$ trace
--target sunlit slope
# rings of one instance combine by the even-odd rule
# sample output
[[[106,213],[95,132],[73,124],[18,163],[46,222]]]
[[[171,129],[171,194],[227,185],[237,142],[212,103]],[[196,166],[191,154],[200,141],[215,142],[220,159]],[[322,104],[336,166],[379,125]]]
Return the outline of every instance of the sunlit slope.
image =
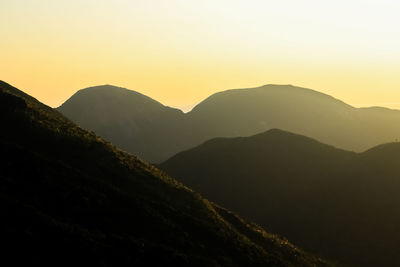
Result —
[[[47,266],[69,266],[77,264],[108,266],[292,266],[326,265],[323,261],[296,248],[288,242],[267,233],[259,227],[240,218],[228,211],[213,204],[148,164],[127,153],[122,152],[99,137],[78,127],[57,112],[1,81],[0,86],[0,111],[3,127],[0,133],[0,150],[3,156],[0,180],[0,204],[3,215],[0,222],[3,263],[10,259],[16,265],[25,264]]]
[[[400,215],[397,205],[400,201],[400,169],[398,165],[400,157],[400,143],[393,143],[379,146],[360,154],[339,149],[320,143],[313,139],[279,130],[272,130],[250,137],[228,138],[216,138],[192,149],[179,153],[159,166],[180,181],[201,193],[206,197],[260,224],[267,229],[287,237],[300,246],[316,253],[356,266],[398,266],[400,262],[398,251]]]
[[[381,143],[391,142],[400,137],[400,112],[383,108],[354,108],[330,96],[308,89],[287,85],[266,85],[258,88],[228,90],[214,94],[196,106],[191,112],[184,114],[177,110],[164,106],[156,101],[133,91],[111,86],[101,86],[81,90],[64,103],[58,110],[84,128],[92,130],[121,148],[152,162],[160,162],[177,153],[200,144],[205,141],[217,137],[229,137],[253,135],[273,128],[277,128],[309,136],[323,142],[341,148],[360,152]]]

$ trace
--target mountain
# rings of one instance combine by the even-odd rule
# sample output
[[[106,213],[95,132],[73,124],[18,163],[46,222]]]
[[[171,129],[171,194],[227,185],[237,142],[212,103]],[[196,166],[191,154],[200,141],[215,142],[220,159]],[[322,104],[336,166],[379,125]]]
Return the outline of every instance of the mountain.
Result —
[[[330,264],[295,247],[286,240],[265,232],[262,228],[207,200],[148,163],[119,150],[93,133],[78,127],[59,113],[4,82],[0,82],[0,117],[3,127],[0,133],[0,151],[2,155],[0,182],[0,203],[2,214],[0,225],[2,262],[14,266],[32,265],[49,266],[93,265],[104,266],[324,266]]]
[[[84,89],[79,91],[58,108],[60,112],[72,120],[77,124],[95,132],[99,134],[106,139],[111,141],[121,149],[131,152],[140,157],[152,161],[159,161],[171,155],[169,150],[180,151],[180,141],[175,137],[184,132],[183,125],[184,113],[177,109],[167,107],[152,99],[137,92],[122,88],[108,85],[103,85]]]
[[[400,216],[398,205],[400,201],[400,143],[392,143],[378,146],[362,153],[350,152],[326,145],[307,137],[274,129],[251,137],[223,138],[212,139],[195,148],[179,153],[160,165],[160,168],[208,198],[271,231],[287,237],[301,247],[310,251],[352,266],[400,266],[400,257],[398,252]]]
[[[308,136],[339,148],[360,152],[379,144],[391,142],[400,137],[400,111],[381,108],[355,108],[341,101],[330,96],[313,90],[287,85],[267,85],[256,88],[229,90],[214,94],[195,107],[188,115],[192,125],[202,125],[201,142],[217,137],[225,137],[248,136],[263,132],[267,130],[276,128]]]
[[[110,86],[101,86],[80,90],[62,105],[58,110],[79,125],[95,132],[125,150],[135,154],[151,162],[161,162],[179,152],[194,147],[214,137],[226,137],[249,136],[276,128],[312,137],[322,142],[344,149],[360,152],[377,145],[394,141],[400,137],[400,111],[383,108],[355,108],[330,96],[309,89],[286,85],[266,85],[257,88],[228,90],[214,94],[203,101],[186,114],[163,105],[134,91]]]

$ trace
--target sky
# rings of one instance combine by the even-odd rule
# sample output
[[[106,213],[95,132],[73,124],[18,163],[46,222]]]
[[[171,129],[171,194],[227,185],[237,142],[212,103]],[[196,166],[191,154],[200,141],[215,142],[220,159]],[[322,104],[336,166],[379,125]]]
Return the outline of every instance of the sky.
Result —
[[[187,107],[199,102],[215,92],[235,88],[247,88],[270,84],[291,84],[324,92],[355,106],[383,106],[400,109],[400,1],[390,0],[248,0],[244,1],[230,0],[112,0],[0,0],[0,78],[50,106],[57,107],[78,90],[86,87],[104,84],[110,84],[135,90],[151,97],[166,105],[176,107]]]

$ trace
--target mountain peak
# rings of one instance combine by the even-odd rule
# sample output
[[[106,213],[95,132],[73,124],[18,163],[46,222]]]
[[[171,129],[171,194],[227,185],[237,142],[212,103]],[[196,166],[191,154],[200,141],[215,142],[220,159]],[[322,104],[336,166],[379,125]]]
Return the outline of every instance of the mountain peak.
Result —
[[[149,97],[135,91],[124,88],[111,85],[100,85],[79,90],[57,109],[59,111],[82,127],[94,131],[115,144],[122,149],[133,152],[140,157],[152,162],[157,161],[162,157],[169,152],[166,148],[170,143],[165,144],[165,138],[178,135],[174,126],[179,124],[184,114],[181,110],[165,106],[159,102]],[[160,139],[160,132],[163,132],[163,137]]]
[[[125,88],[107,84],[101,85],[80,89],[58,108],[58,109],[62,110],[67,109],[71,106],[83,106],[91,104],[96,104],[98,107],[101,104],[106,106],[110,106],[110,108],[115,108],[112,105],[129,107],[132,108],[140,106],[141,107],[148,106],[157,107],[164,107],[164,105],[157,101],[147,96],[136,91]]]
[[[251,102],[253,104],[260,103],[272,105],[280,104],[284,107],[290,105],[300,105],[311,108],[321,106],[330,107],[335,107],[339,106],[348,109],[353,107],[347,104],[342,101],[324,93],[318,91],[289,84],[285,85],[277,84],[266,84],[261,86],[252,88],[230,89],[213,94],[201,102],[196,106],[193,109],[190,113],[195,113],[213,106],[230,105],[234,105],[237,107],[247,105]],[[253,105],[246,108],[253,108]]]
[[[80,91],[84,91],[101,90],[117,90],[115,91],[122,90],[126,90],[133,91],[126,88],[109,84],[102,84],[104,85],[100,85],[92,86],[78,90],[78,92]]]
[[[100,85],[92,86],[78,90],[74,95],[89,94],[97,96],[105,96],[109,97],[115,95],[121,94],[133,96],[142,96],[142,97],[151,99],[151,98],[140,93],[136,91],[128,89],[124,87],[117,86],[108,84],[102,84],[104,85]]]

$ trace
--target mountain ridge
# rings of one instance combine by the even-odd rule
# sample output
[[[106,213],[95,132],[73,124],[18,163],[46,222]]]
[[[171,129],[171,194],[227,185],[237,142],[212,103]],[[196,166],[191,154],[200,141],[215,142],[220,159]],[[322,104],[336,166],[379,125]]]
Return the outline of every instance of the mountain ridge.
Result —
[[[148,101],[153,102],[156,104],[159,104],[165,107],[169,107],[169,108],[178,110],[180,109],[175,108],[165,105],[158,101],[153,98],[152,98],[137,91],[122,87],[109,84],[103,84],[105,85],[100,85],[92,86],[78,90],[74,95],[78,95],[82,94],[93,93],[93,91],[99,91],[103,93],[108,91],[109,92],[111,91],[117,93],[118,91],[127,93],[126,92],[134,94]],[[68,99],[64,102],[64,103],[57,107],[54,109],[58,109],[62,107],[72,96]]]
[[[215,138],[191,149],[179,153],[157,166],[210,199],[259,224],[266,229],[287,237],[306,249],[323,256],[336,259],[351,266],[397,266],[400,262],[397,252],[397,243],[400,239],[396,226],[400,223],[400,214],[395,207],[400,200],[398,193],[400,189],[398,161],[400,157],[400,142],[380,145],[359,153],[348,151],[324,144],[305,136],[275,129],[249,137]]]
[[[79,91],[71,97],[57,109],[66,116],[72,118],[74,122],[83,127],[94,131],[124,150],[132,152],[145,160],[148,157],[157,159],[165,154],[169,147],[174,148],[175,145],[165,142],[166,139],[170,139],[177,135],[181,128],[184,113],[177,109],[165,106],[153,99],[138,92],[129,90],[125,88],[112,86],[96,86],[85,89]],[[158,138],[161,130],[164,137]]]
[[[304,92],[317,96],[329,99],[345,105],[349,107],[355,108],[354,106],[350,105],[339,99],[325,93],[319,92],[319,91],[303,87],[295,86],[291,84],[265,84],[260,86],[249,88],[233,89],[229,89],[217,92],[212,94],[197,104],[192,110],[194,109],[202,103],[224,94],[229,93],[234,93],[232,94],[239,93],[237,94],[244,93],[250,91],[275,90],[283,89],[290,90],[301,90]]]
[[[329,144],[342,149],[360,152],[382,143],[391,142],[400,137],[400,111],[381,108],[357,108],[347,104],[340,100],[328,95],[314,90],[290,85],[276,85],[270,84],[254,88],[240,89],[231,89],[213,94],[194,107],[190,112],[186,113],[167,107],[154,100],[149,103],[148,98],[143,99],[130,91],[124,91],[126,95],[122,96],[99,96],[93,91],[88,99],[74,95],[61,106],[58,110],[82,127],[94,131],[124,150],[134,153],[146,160],[156,163],[162,162],[176,153],[198,145],[207,140],[217,137],[249,136],[275,128],[311,137],[323,143]],[[163,138],[157,138],[160,132],[164,133]]]

